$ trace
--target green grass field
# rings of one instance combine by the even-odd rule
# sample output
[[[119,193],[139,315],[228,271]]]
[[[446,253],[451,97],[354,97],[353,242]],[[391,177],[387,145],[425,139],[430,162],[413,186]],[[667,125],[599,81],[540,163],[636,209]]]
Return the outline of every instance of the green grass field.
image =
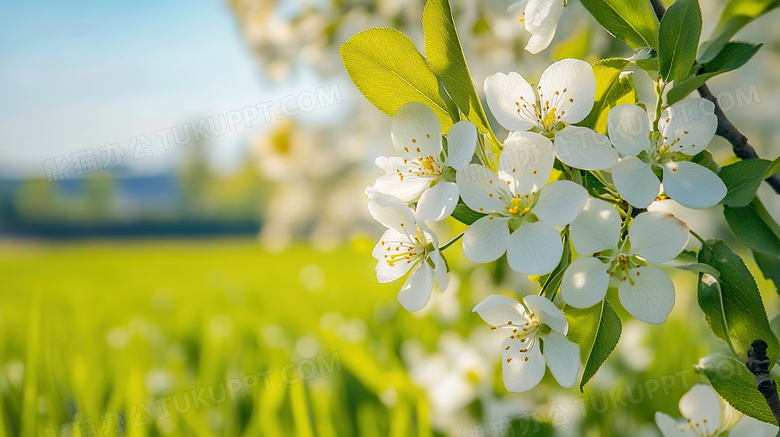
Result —
[[[108,242],[50,244],[0,243],[0,436],[122,435],[135,436],[285,436],[402,436],[435,434],[429,422],[429,397],[412,382],[401,355],[403,341],[413,339],[431,352],[443,331],[453,331],[464,337],[485,326],[470,311],[474,292],[467,277],[457,295],[462,307],[459,322],[447,325],[434,316],[416,317],[402,310],[394,298],[400,284],[377,285],[368,241],[338,251],[324,252],[301,246],[279,253],[267,253],[253,240],[176,241]],[[558,388],[551,379],[532,393],[508,397],[501,383],[499,361],[492,363],[495,373],[482,376],[481,385],[492,399],[544,405],[561,396],[586,399],[584,412],[574,411],[583,435],[624,435],[625,426],[651,425],[654,412],[661,409],[677,416],[676,405],[687,384],[698,378],[690,371],[662,395],[650,396],[600,412],[596,400],[610,389],[644,381],[656,381],[689,368],[710,349],[703,320],[691,327],[685,319],[701,319],[691,290],[677,290],[680,301],[669,323],[649,330],[645,337],[625,338],[629,353],[614,353],[598,379],[583,393]],[[477,423],[490,417],[482,394],[459,414],[465,423]],[[650,349],[649,364],[639,369],[631,366],[630,347]],[[514,435],[550,435],[550,417],[537,417],[546,424],[532,434],[515,427]]]

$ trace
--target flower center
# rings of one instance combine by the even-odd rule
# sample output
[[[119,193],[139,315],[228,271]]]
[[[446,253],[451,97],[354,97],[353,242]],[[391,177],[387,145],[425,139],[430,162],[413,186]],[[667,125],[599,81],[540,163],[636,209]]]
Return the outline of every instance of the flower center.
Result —
[[[694,422],[690,419],[688,419],[688,424],[679,424],[675,426],[682,431],[692,430],[697,436],[704,437],[713,437],[719,434],[718,429],[711,433],[706,425],[708,424],[706,418],[702,420],[703,423],[698,422]]]
[[[421,157],[411,161],[411,166],[404,169],[396,168],[396,173],[399,177],[402,182],[406,176],[413,176],[422,177],[427,176],[440,177],[444,171],[444,168],[433,156],[429,155],[426,157]],[[404,159],[404,164],[408,164],[410,162]]]
[[[525,343],[528,338],[534,337],[542,325],[540,323],[538,318],[533,312],[525,316],[526,323],[522,326],[516,325],[510,319],[506,324],[497,326],[491,326],[491,331],[499,328],[506,329],[510,329],[513,331],[509,338],[519,338],[521,342]]]
[[[410,263],[415,262],[425,257],[434,249],[432,243],[427,243],[425,236],[418,226],[416,235],[412,236],[408,234],[409,242],[401,241],[394,249],[388,246],[386,250],[388,253],[384,255],[384,259],[390,267],[394,267],[396,263],[403,262]],[[384,245],[386,244],[383,240],[380,244]]]
[[[650,158],[660,164],[662,164],[675,159],[675,155],[678,151],[675,146],[680,139],[679,137],[670,142],[669,141],[668,137],[662,137],[656,133],[657,137],[651,140],[653,144],[651,148]]]
[[[522,195],[518,194],[513,198],[511,198],[505,208],[510,215],[517,217],[522,217],[531,212],[535,198],[535,190],[529,194]]]
[[[438,172],[437,163],[433,156],[429,155],[429,156],[424,158],[420,160],[420,164],[422,168],[430,174]]]
[[[609,267],[607,271],[610,275],[620,277],[622,281],[628,280],[632,286],[636,284],[635,278],[632,277],[630,273],[630,269],[644,266],[645,262],[634,254],[626,253],[619,253],[609,260]],[[636,272],[636,276],[641,273]],[[598,257],[599,254],[593,254]]]
[[[520,353],[526,353],[535,346],[535,345],[539,330],[550,329],[546,325],[540,324],[538,317],[533,312],[525,316],[526,323],[522,326],[515,326],[512,321],[508,321],[507,324],[496,327],[491,327],[491,331],[500,328],[507,329],[511,329],[512,333],[509,338],[512,339],[518,339],[522,345],[518,351]],[[510,351],[511,345],[505,347],[505,351]],[[512,358],[510,357],[505,361],[511,362]],[[527,355],[523,360],[528,361]]]

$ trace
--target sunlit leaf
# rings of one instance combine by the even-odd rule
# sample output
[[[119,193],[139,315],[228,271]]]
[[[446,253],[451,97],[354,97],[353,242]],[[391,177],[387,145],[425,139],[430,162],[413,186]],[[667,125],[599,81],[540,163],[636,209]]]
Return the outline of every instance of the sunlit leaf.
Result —
[[[425,60],[408,37],[399,31],[388,28],[374,28],[356,34],[340,47],[340,52],[347,71],[357,87],[370,102],[383,112],[391,116],[404,104],[410,102],[419,102],[425,104],[435,111],[442,124],[443,132],[446,133],[453,124],[453,117],[457,118],[445,99],[449,98]]]
[[[595,103],[589,115],[578,125],[591,128],[600,133],[605,134],[607,130],[607,119],[609,110],[617,105],[627,103],[635,104],[638,99],[631,75],[620,76],[629,63],[627,59],[613,58],[598,61],[594,64],[593,68],[596,79],[596,88]]]
[[[712,38],[701,45],[699,58],[699,62],[705,63],[715,58],[737,32],[755,19],[780,6],[780,0],[731,0],[724,10],[715,29],[712,34]]]
[[[669,7],[660,23],[659,36],[659,74],[667,82],[673,81],[677,82],[681,81],[687,77],[696,60],[697,51],[702,28],[702,17],[698,0],[677,0]]]
[[[448,0],[428,0],[425,6],[423,16],[423,26],[425,37],[425,54],[432,71],[437,75],[454,102],[467,119],[476,125],[480,133],[493,135],[484,110],[473,83],[471,76],[459,39]]]
[[[649,1],[639,0],[582,0],[582,4],[601,25],[613,36],[624,41],[633,48],[647,46],[658,48],[658,39],[659,25],[658,20]]]
[[[580,355],[585,368],[580,381],[580,390],[582,391],[585,385],[595,374],[616,347],[622,332],[622,323],[606,298],[601,303],[585,310],[567,306],[563,309],[570,323],[568,338],[580,346]]]
[[[762,44],[754,44],[737,42],[727,44],[717,56],[709,62],[702,64],[696,75],[688,78],[674,85],[667,95],[667,103],[671,105],[683,99],[710,79],[715,76],[738,69],[750,60],[757,51],[761,48]]]

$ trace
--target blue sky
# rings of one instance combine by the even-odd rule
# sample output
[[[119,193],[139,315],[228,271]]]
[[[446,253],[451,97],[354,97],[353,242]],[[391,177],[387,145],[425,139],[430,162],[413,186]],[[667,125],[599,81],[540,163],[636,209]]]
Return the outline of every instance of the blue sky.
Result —
[[[238,26],[226,2],[218,0],[105,2],[80,0],[65,2],[48,1],[0,2],[0,168],[0,174],[7,177],[44,172],[43,160],[89,148],[97,149],[107,143],[127,145],[132,137],[143,134],[154,140],[154,132],[192,120],[273,99],[285,88],[303,88],[302,80],[282,86],[264,85],[259,65],[242,39]],[[248,130],[219,138],[213,152],[216,165],[228,168],[237,161],[252,135]],[[163,153],[161,145],[153,160],[145,159],[139,171],[158,171],[173,164],[180,151],[171,150]]]

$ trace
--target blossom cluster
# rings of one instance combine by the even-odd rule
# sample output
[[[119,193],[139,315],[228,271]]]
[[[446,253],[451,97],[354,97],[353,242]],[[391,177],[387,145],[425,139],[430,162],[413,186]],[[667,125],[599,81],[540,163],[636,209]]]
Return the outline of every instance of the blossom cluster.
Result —
[[[449,282],[449,268],[442,251],[452,244],[441,246],[427,222],[439,222],[452,215],[459,203],[477,217],[462,234],[462,247],[466,258],[473,263],[490,263],[504,256],[511,270],[530,275],[550,275],[561,263],[565,244],[572,244],[576,256],[562,274],[558,304],[543,296],[527,296],[520,302],[507,296],[491,296],[473,308],[490,326],[507,334],[502,351],[505,386],[511,391],[527,391],[539,383],[548,367],[561,386],[573,387],[580,369],[579,346],[567,338],[568,322],[560,307],[589,308],[605,300],[609,288],[616,288],[621,306],[634,317],[650,324],[664,323],[675,303],[674,282],[657,266],[673,260],[687,247],[689,227],[669,213],[643,210],[653,202],[669,197],[690,208],[708,208],[720,202],[727,192],[724,184],[712,171],[690,159],[705,149],[714,136],[717,123],[712,102],[694,97],[664,108],[655,126],[643,106],[620,104],[608,112],[608,136],[579,125],[594,107],[596,81],[591,64],[568,58],[547,67],[535,88],[520,73],[497,73],[485,79],[484,90],[492,115],[509,133],[495,167],[478,159],[479,133],[470,121],[458,121],[444,137],[436,113],[423,103],[407,103],[394,114],[391,135],[396,157],[379,157],[375,164],[385,172],[367,192],[370,214],[388,229],[373,250],[378,280],[386,284],[409,274],[397,297],[408,311],[418,311],[428,303],[435,283],[443,291]],[[607,193],[586,190],[582,176],[587,172],[602,179]]]

